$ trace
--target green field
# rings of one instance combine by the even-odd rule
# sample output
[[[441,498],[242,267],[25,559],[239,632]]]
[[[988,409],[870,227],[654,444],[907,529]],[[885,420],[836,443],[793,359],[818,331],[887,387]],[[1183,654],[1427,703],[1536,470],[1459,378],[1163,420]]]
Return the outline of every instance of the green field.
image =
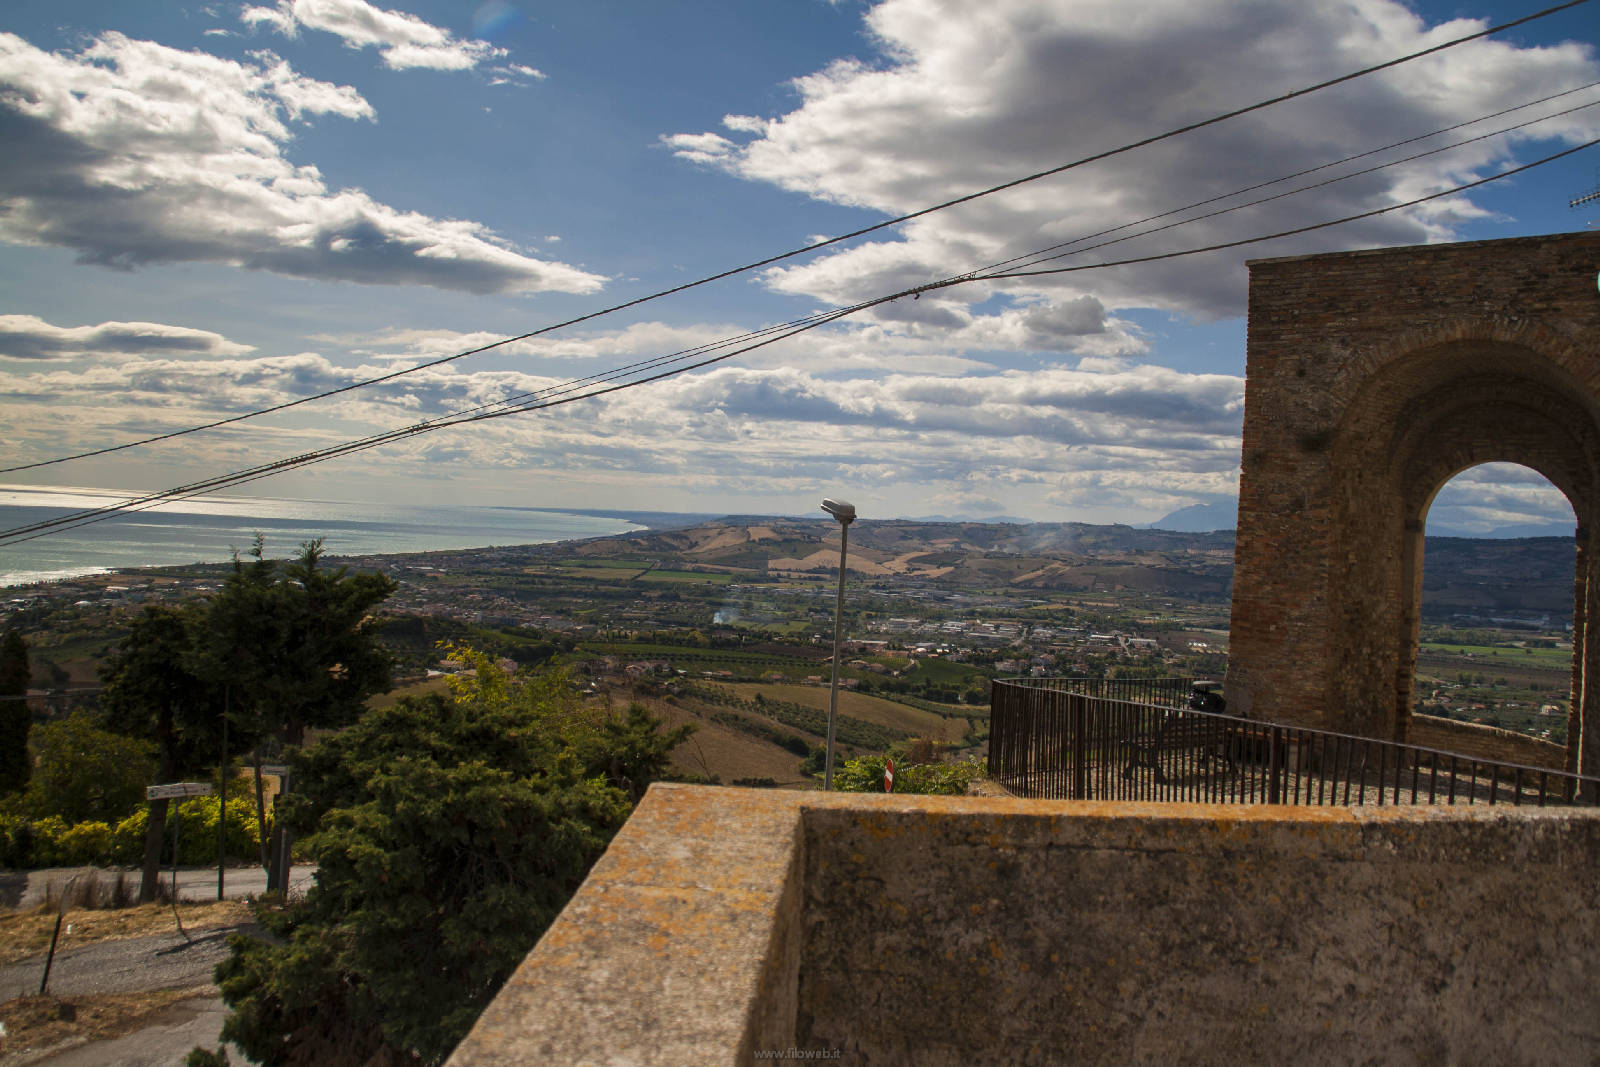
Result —
[[[1424,642],[1418,647],[1421,654],[1447,655],[1469,657],[1474,661],[1499,663],[1509,667],[1533,667],[1558,670],[1571,668],[1572,653],[1569,649],[1527,648],[1513,648],[1494,646],[1449,644],[1434,642]]]
[[[965,737],[966,720],[958,718],[948,718],[886,699],[842,690],[839,695],[838,714],[904,731],[914,736],[936,741],[959,742]],[[768,699],[785,701],[826,712],[830,702],[830,688],[822,686],[750,683],[714,683],[744,700],[753,700],[758,693]]]
[[[580,562],[551,564],[546,566],[525,568],[524,573],[534,577],[605,583],[630,583],[635,581],[665,584],[699,584],[726,585],[733,581],[733,575],[720,572],[704,572],[664,568],[646,569],[652,567],[648,561],[626,560],[585,560]]]

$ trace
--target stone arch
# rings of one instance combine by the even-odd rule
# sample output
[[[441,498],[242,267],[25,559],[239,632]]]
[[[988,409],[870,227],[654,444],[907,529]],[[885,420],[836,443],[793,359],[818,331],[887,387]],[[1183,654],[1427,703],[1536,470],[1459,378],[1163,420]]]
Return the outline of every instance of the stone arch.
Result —
[[[1516,461],[1544,475],[1566,495],[1578,519],[1575,584],[1574,716],[1569,763],[1578,763],[1579,736],[1600,733],[1600,680],[1589,619],[1600,620],[1600,579],[1583,541],[1600,517],[1600,309],[1594,288],[1600,235],[1579,234],[1253,262],[1243,458],[1228,692],[1231,705],[1247,714],[1402,740],[1408,736],[1420,598],[1424,517],[1436,493],[1454,474],[1482,462]],[[1583,765],[1600,771],[1600,737],[1595,737]]]

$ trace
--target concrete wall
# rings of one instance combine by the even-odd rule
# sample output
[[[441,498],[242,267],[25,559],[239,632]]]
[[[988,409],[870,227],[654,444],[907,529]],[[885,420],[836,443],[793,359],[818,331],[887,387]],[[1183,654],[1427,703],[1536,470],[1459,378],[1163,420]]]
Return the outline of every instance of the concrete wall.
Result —
[[[1321,809],[834,795],[655,785],[594,872],[453,1057],[451,1063],[749,1063],[759,1050],[834,1051],[849,1063],[1587,1062],[1600,1037],[1600,813],[1477,808]]]

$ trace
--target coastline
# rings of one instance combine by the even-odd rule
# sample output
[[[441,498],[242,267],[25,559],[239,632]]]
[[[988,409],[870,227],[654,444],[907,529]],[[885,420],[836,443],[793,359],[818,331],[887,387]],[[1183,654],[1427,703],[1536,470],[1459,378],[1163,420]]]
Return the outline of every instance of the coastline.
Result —
[[[716,516],[605,509],[522,508],[501,506],[438,507],[396,506],[381,510],[359,504],[344,511],[327,505],[295,515],[220,515],[184,511],[142,515],[137,521],[88,526],[0,551],[0,590],[47,589],[77,583],[116,584],[116,578],[181,571],[187,573],[228,564],[236,552],[245,552],[259,533],[265,538],[269,558],[288,558],[305,540],[323,538],[330,561],[391,559],[446,552],[474,552],[584,540],[683,527],[709,521]],[[26,519],[37,520],[44,509],[30,508]]]

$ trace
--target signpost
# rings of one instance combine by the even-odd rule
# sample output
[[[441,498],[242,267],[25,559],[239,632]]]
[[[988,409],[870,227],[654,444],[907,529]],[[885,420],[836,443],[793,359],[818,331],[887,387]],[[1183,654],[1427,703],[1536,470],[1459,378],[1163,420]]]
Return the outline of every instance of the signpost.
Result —
[[[182,799],[190,797],[212,795],[214,791],[212,784],[193,782],[178,782],[147,786],[147,799]],[[174,916],[180,933],[189,941],[188,935],[183,929],[178,911],[179,886],[177,876],[181,823],[181,806],[173,805],[174,840],[172,868],[172,888]]]
[[[182,782],[147,786],[147,800],[167,798],[185,798],[197,796],[208,796],[213,794],[214,788],[210,783]]]
[[[894,764],[892,758],[886,758],[884,778],[884,791],[887,793],[893,793],[894,775]]]

